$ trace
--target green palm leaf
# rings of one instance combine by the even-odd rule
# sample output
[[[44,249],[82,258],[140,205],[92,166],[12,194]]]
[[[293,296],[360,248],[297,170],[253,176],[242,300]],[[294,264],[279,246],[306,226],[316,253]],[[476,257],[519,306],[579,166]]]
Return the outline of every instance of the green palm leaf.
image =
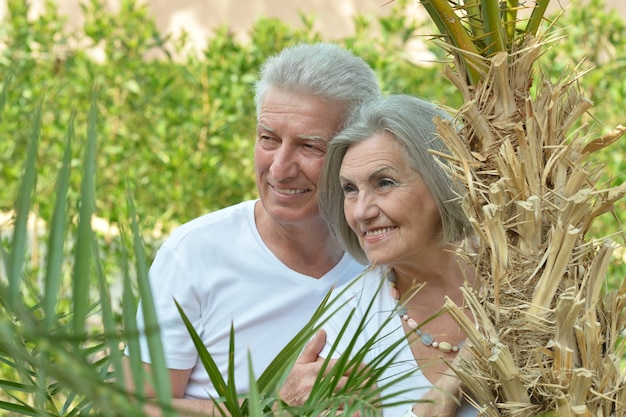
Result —
[[[45,325],[50,330],[56,318],[56,309],[58,298],[58,294],[62,278],[62,266],[64,254],[64,249],[65,235],[67,228],[67,196],[69,188],[71,153],[71,146],[74,136],[74,116],[71,116],[69,123],[61,168],[58,175],[57,184],[56,200],[52,220],[48,244],[49,251],[46,266],[44,300]]]
[[[11,251],[7,270],[8,276],[8,295],[6,299],[7,304],[13,309],[16,307],[20,298],[20,290],[22,279],[22,272],[26,255],[27,227],[28,218],[31,206],[32,195],[35,186],[37,173],[36,166],[37,152],[41,126],[41,115],[42,111],[40,103],[35,112],[33,119],[33,124],[29,138],[29,144],[18,196],[15,208],[16,216],[12,242],[12,251]]]
[[[92,263],[93,232],[91,226],[91,221],[95,208],[95,183],[96,161],[96,148],[97,136],[96,132],[97,116],[97,105],[94,91],[88,116],[87,141],[84,159],[83,174],[83,179],[81,187],[81,203],[79,211],[79,217],[73,275],[73,331],[76,336],[85,335],[86,319],[89,313],[89,281]]]
[[[134,254],[136,258],[137,282],[142,303],[142,310],[145,322],[145,328],[153,375],[154,390],[166,416],[175,415],[171,408],[171,387],[169,373],[165,361],[164,350],[160,336],[158,320],[148,277],[148,267],[137,219],[137,213],[130,192],[127,197],[133,241]],[[135,378],[134,385],[140,389],[139,393],[143,392],[143,383],[144,372],[138,345],[138,339],[139,335],[134,312],[129,308],[123,313],[129,338],[128,342],[131,364]],[[125,302],[131,305],[130,300],[134,299],[130,287],[130,281],[125,274],[124,284],[125,288],[124,292]]]
[[[536,36],[550,0],[540,0],[521,6],[518,0],[497,1],[493,0],[469,0],[465,1],[441,0],[419,0],[440,32],[446,49],[452,54],[458,67],[458,72],[465,75],[469,84],[474,85],[483,80],[489,67],[489,60],[501,52],[512,52],[524,42],[528,36]],[[521,18],[520,11],[528,11],[529,18]]]
[[[216,409],[218,409],[222,415],[228,415],[219,404],[223,404],[227,411],[233,417],[240,417],[242,414],[239,404],[239,399],[236,393],[236,388],[234,378],[234,365],[233,358],[235,333],[231,324],[231,328],[229,341],[230,345],[229,350],[230,353],[228,367],[228,382],[226,382],[217,365],[208,351],[202,340],[181,307],[176,300],[174,300],[184,323],[193,341],[200,359],[218,395],[218,398],[213,398],[216,404]]]

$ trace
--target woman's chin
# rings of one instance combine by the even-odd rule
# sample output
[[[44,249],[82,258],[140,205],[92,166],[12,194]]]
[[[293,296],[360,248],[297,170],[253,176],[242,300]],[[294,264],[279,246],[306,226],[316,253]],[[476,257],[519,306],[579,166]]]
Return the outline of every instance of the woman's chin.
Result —
[[[393,259],[388,256],[382,256],[379,254],[374,254],[370,255],[366,254],[367,257],[369,262],[374,265],[384,265],[388,266],[393,263]]]

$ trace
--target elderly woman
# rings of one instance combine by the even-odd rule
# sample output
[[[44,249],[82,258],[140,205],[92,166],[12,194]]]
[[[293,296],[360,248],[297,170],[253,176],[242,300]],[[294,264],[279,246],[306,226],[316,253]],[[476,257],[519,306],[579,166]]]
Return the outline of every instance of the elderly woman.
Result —
[[[396,95],[364,104],[341,133],[330,143],[320,182],[319,197],[321,213],[342,246],[356,259],[373,265],[363,276],[349,286],[337,290],[344,306],[323,326],[327,334],[327,343],[320,356],[338,357],[348,349],[351,337],[356,334],[358,347],[373,338],[381,339],[368,351],[367,362],[375,361],[388,348],[395,344],[398,354],[378,382],[381,387],[401,374],[405,376],[383,390],[383,416],[475,416],[477,411],[465,401],[461,401],[461,382],[456,378],[446,362],[453,362],[457,356],[469,354],[462,347],[465,337],[455,321],[447,314],[440,314],[446,296],[459,305],[464,305],[460,288],[466,280],[473,281],[474,271],[455,251],[467,241],[471,228],[461,206],[459,195],[449,176],[430,151],[445,151],[434,124],[434,118],[450,119],[447,114],[430,103],[414,97]],[[367,323],[364,329],[356,331],[359,322]],[[347,313],[355,314],[346,325]],[[336,341],[338,350],[330,349]],[[344,325],[347,331],[340,337]]]

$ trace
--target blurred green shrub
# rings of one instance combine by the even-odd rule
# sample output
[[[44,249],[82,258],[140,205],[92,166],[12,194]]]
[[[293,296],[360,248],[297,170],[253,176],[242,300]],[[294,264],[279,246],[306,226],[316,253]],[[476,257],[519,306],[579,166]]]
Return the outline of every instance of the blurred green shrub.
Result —
[[[10,75],[18,88],[9,89],[0,128],[0,174],[4,186],[0,188],[0,211],[11,209],[19,180],[19,162],[25,158],[26,142],[34,109],[41,104],[42,114],[39,178],[32,208],[45,219],[50,215],[54,191],[53,183],[63,149],[63,140],[70,115],[76,113],[76,126],[84,126],[92,85],[99,89],[98,158],[96,215],[112,223],[122,223],[126,184],[130,182],[144,230],[152,231],[156,239],[174,226],[202,214],[256,196],[252,158],[255,123],[252,87],[261,64],[268,55],[296,42],[321,40],[323,36],[313,30],[313,20],[302,15],[303,28],[295,29],[274,19],[260,19],[249,31],[250,42],[241,41],[225,27],[218,30],[203,51],[193,51],[184,35],[176,39],[166,39],[159,33],[146,5],[124,0],[118,13],[107,12],[103,0],[90,0],[82,4],[85,25],[73,32],[67,32],[65,19],[59,15],[53,0],[45,0],[45,13],[29,20],[27,1],[8,0],[8,15],[0,30],[0,86],[5,86]],[[624,22],[613,13],[605,13],[601,0],[590,0],[589,7],[569,9],[554,28],[565,28],[565,36],[547,52],[541,69],[558,77],[586,57],[583,67],[596,66],[580,80],[581,89],[595,102],[593,112],[605,130],[624,121],[623,113],[626,103],[626,50]],[[435,62],[447,59],[441,50],[428,40],[433,28],[404,13],[407,0],[397,0],[390,5],[391,13],[379,16],[365,15],[355,17],[355,35],[337,41],[364,57],[378,73],[384,90],[418,95],[456,108],[462,101],[453,86],[441,76],[441,63],[412,64],[406,47],[417,40],[424,41]],[[610,150],[603,161],[617,182],[625,180],[624,152]],[[610,218],[599,226],[601,234],[621,230],[621,226]],[[71,163],[80,165],[81,137],[80,130]],[[78,177],[73,173],[69,198],[76,200]],[[624,222],[625,206],[618,208]]]
[[[0,188],[0,211],[11,208],[19,178],[19,164],[10,162],[24,160],[30,115],[42,101],[43,116],[40,176],[34,207],[44,218],[50,213],[53,173],[57,170],[69,113],[76,112],[77,126],[83,124],[92,84],[100,90],[99,107],[101,121],[97,127],[99,138],[96,215],[113,222],[120,222],[126,182],[132,181],[138,212],[147,230],[161,225],[166,229],[204,213],[256,195],[252,162],[255,122],[252,86],[260,65],[268,55],[296,42],[321,40],[321,35],[312,31],[310,20],[304,29],[295,30],[273,19],[260,20],[251,30],[251,43],[242,43],[226,27],[219,30],[206,49],[198,54],[188,53],[184,37],[166,44],[157,31],[144,6],[126,0],[118,14],[105,13],[99,1],[93,0],[82,7],[85,18],[84,33],[67,34],[51,0],[46,3],[46,13],[30,22],[24,2],[12,0],[9,4],[10,14],[2,30],[5,46],[0,55],[0,84],[8,74],[13,74],[15,88],[9,91],[4,119],[0,127],[0,135],[8,140],[0,142],[0,154],[3,161],[1,174],[7,187]],[[395,40],[392,52],[384,43],[372,44],[375,36],[368,33],[371,23],[362,23],[360,32],[368,37],[346,40],[373,64],[390,90],[418,93],[425,86],[433,88],[428,79],[440,79],[435,68],[416,72],[415,66],[402,59],[402,43]],[[92,59],[92,51],[99,48],[105,58],[102,63]],[[73,159],[78,164],[77,149]],[[398,37],[390,32],[386,38]]]

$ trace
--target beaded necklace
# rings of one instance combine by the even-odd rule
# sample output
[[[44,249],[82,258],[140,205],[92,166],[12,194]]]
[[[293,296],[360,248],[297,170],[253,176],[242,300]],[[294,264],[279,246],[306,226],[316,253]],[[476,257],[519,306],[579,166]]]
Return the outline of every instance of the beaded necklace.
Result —
[[[440,350],[443,352],[458,352],[465,342],[466,341],[462,341],[457,345],[452,345],[451,343],[443,341],[436,341],[432,335],[418,328],[419,324],[413,319],[408,316],[408,313],[406,308],[399,303],[400,295],[396,285],[397,278],[394,272],[390,268],[387,273],[386,277],[390,284],[390,295],[396,302],[396,312],[412,331],[413,329],[419,337],[420,341],[426,346],[430,346]]]

